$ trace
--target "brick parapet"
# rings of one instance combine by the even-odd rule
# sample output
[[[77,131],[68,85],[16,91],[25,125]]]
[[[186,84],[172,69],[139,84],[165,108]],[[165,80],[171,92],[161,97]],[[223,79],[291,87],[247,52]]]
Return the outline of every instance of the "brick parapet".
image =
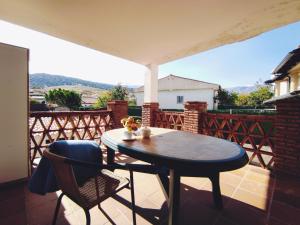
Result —
[[[113,118],[114,124],[114,128],[119,128],[123,127],[120,121],[121,121],[121,119],[128,116],[128,102],[126,101],[119,100],[115,100],[107,103],[107,110],[112,111]]]
[[[281,174],[288,174],[295,175],[300,177],[300,98],[293,98],[279,101],[275,103],[277,108],[277,115],[275,125],[276,132],[275,133],[275,148],[274,152],[275,156],[275,161],[274,168],[276,173]]]
[[[207,111],[207,103],[205,102],[186,102],[184,106],[184,125],[183,130],[186,131],[193,133],[203,133],[204,113],[208,112]]]
[[[143,104],[142,111],[142,122],[143,126],[148,126],[153,127],[155,124],[155,111],[156,113],[159,109],[159,105],[160,104],[152,102],[154,103],[147,103]]]

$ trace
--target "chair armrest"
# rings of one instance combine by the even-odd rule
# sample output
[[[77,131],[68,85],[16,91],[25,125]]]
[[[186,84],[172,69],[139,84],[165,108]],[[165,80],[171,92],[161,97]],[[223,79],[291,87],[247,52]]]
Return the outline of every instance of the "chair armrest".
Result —
[[[117,169],[126,170],[144,173],[156,174],[159,173],[160,169],[157,167],[152,165],[138,164],[120,164],[116,163],[112,164],[108,164],[92,163],[84,161],[67,158],[66,159],[65,157],[64,162],[68,164],[73,165],[83,166],[89,168],[102,169],[106,169],[110,170]]]

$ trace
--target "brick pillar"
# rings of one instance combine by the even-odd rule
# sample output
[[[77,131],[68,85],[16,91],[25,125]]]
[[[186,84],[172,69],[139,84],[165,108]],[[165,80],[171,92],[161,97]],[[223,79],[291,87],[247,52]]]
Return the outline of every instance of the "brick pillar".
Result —
[[[121,121],[121,119],[128,116],[128,103],[127,101],[119,100],[114,100],[107,103],[107,110],[112,111],[113,114],[114,128],[119,128],[123,127],[120,121]]]
[[[159,104],[157,103],[144,103],[142,109],[142,122],[143,126],[154,126],[154,112],[159,110]]]
[[[279,101],[275,103],[277,107],[277,118],[275,124],[275,147],[274,151],[275,157],[274,169],[276,173],[283,173],[287,174],[295,175],[300,177],[300,97],[293,97],[295,98],[286,99]]]
[[[189,101],[184,104],[184,126],[183,130],[186,131],[194,133],[202,133],[203,123],[203,113],[207,112],[207,103],[205,102],[191,101]]]

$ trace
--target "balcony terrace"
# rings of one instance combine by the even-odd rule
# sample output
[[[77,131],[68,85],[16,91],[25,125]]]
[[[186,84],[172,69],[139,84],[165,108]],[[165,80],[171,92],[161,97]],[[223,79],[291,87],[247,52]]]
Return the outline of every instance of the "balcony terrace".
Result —
[[[224,209],[220,211],[214,208],[212,201],[211,184],[207,178],[183,177],[181,183],[181,198],[180,203],[181,211],[179,224],[228,224],[232,225],[253,224],[298,224],[300,208],[300,180],[292,176],[284,176],[276,175],[269,170],[273,167],[274,122],[275,116],[219,115],[214,114],[202,113],[203,122],[202,131],[206,134],[228,139],[236,142],[247,150],[252,164],[238,170],[222,173],[220,178],[221,188],[224,204]],[[35,168],[39,158],[48,143],[61,139],[88,139],[100,141],[101,134],[109,129],[113,129],[118,122],[114,120],[114,112],[110,110],[87,112],[31,112],[30,117],[30,128],[31,146],[30,151],[32,168]],[[27,225],[44,224],[51,224],[54,210],[59,193],[49,193],[45,196],[40,196],[29,192],[28,187],[24,184],[14,188],[2,189],[0,206],[4,209],[1,214],[1,224],[22,224],[25,220]],[[138,224],[167,224],[167,203],[156,176],[148,174],[134,173]],[[107,200],[101,205],[110,218],[105,217],[96,206],[91,212],[92,224],[131,224],[130,191],[126,188],[116,198]],[[154,126],[183,130],[187,123],[184,113],[156,111],[154,115]],[[81,208],[65,197],[59,216],[59,224],[85,224],[84,213]],[[124,155],[116,154],[116,162],[144,163]],[[115,107],[127,107],[122,102],[115,102]],[[117,171],[119,175],[128,176],[127,172]],[[102,153],[106,156],[105,148]]]
[[[255,166],[249,165],[241,169],[221,174],[221,187],[224,204],[224,209],[220,211],[215,209],[212,203],[211,184],[207,178],[195,178],[183,177],[181,184],[181,198],[180,205],[181,209],[180,218],[180,224],[185,224],[226,225],[261,225],[265,224],[272,225],[295,225],[299,224],[300,207],[300,181],[290,177],[273,176],[269,171]],[[1,198],[0,205],[1,210],[0,215],[0,220],[2,225],[15,225],[19,224],[36,225],[40,224],[45,225],[51,224],[56,203],[59,193],[49,193],[45,196],[40,196],[30,192],[25,184],[17,187],[6,189],[1,189],[0,194]],[[134,173],[137,211],[137,224],[167,224],[167,203],[155,175]],[[103,215],[101,211],[95,206],[91,211],[91,224],[123,224],[132,224],[130,201],[130,190],[124,189],[114,199],[110,198],[100,205],[109,216],[111,221]],[[85,218],[83,210],[72,201],[65,197],[59,215],[58,224],[73,225],[85,224]],[[117,158],[119,162],[137,162],[132,159],[118,154]],[[116,171],[118,174],[129,177],[127,172]]]
[[[213,0],[207,1],[148,1],[147,3],[140,1],[92,1],[88,3],[80,1],[30,1],[2,0],[1,5],[0,18],[66,40],[140,64],[145,70],[145,89],[143,112],[143,125],[176,129],[213,136],[229,140],[246,149],[250,159],[250,164],[238,170],[222,173],[220,179],[224,210],[216,210],[212,204],[212,188],[207,178],[183,177],[181,183],[180,213],[178,221],[167,221],[168,205],[155,175],[134,173],[136,190],[137,224],[159,224],[248,225],[298,225],[300,220],[300,97],[294,95],[292,99],[281,99],[276,103],[277,113],[274,117],[258,116],[231,116],[210,114],[206,112],[205,103],[188,102],[183,113],[161,112],[158,105],[158,65],[220,46],[244,40],[281,26],[289,24],[300,20],[300,2],[295,0],[249,1],[228,0],[224,1]],[[0,169],[0,225],[47,225],[51,223],[56,202],[59,192],[41,196],[28,192],[27,183],[41,156],[49,143],[62,139],[86,139],[100,141],[101,136],[106,130],[118,128],[120,119],[127,115],[127,104],[123,102],[113,102],[109,104],[107,110],[95,112],[48,113],[29,113],[28,108],[28,91],[29,50],[0,43],[0,89],[4,94],[0,96],[0,101],[3,106],[0,114],[1,124],[0,134],[1,146]],[[120,196],[103,202],[102,207],[111,218],[107,217],[95,207],[91,210],[92,224],[131,224],[130,191],[125,189],[120,192]],[[85,218],[82,210],[66,197],[59,213],[59,224],[77,225],[85,223]],[[143,163],[117,153],[116,161],[122,162]],[[115,171],[121,175],[128,176],[127,172]]]

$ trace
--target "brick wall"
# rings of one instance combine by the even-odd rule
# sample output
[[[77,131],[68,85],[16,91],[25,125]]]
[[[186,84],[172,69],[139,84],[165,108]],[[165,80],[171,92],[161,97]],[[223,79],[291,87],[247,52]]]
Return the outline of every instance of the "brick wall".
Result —
[[[275,157],[275,161],[274,168],[277,173],[288,173],[293,175],[300,176],[300,98],[294,97],[296,98],[282,100],[276,102],[277,110],[277,117],[275,125],[276,130],[275,137],[275,151],[274,149]]]
[[[114,128],[119,128],[123,127],[120,121],[121,121],[121,119],[128,116],[128,102],[126,101],[119,100],[115,100],[107,103],[107,109],[108,111],[112,111],[112,113],[114,124]]]
[[[155,118],[155,112],[159,110],[159,104],[157,103],[145,103],[142,108],[142,120],[143,126],[154,126]]]
[[[205,102],[186,102],[184,106],[184,125],[183,130],[186,131],[194,133],[203,133],[203,126],[204,124],[203,115],[207,110],[207,103]]]

